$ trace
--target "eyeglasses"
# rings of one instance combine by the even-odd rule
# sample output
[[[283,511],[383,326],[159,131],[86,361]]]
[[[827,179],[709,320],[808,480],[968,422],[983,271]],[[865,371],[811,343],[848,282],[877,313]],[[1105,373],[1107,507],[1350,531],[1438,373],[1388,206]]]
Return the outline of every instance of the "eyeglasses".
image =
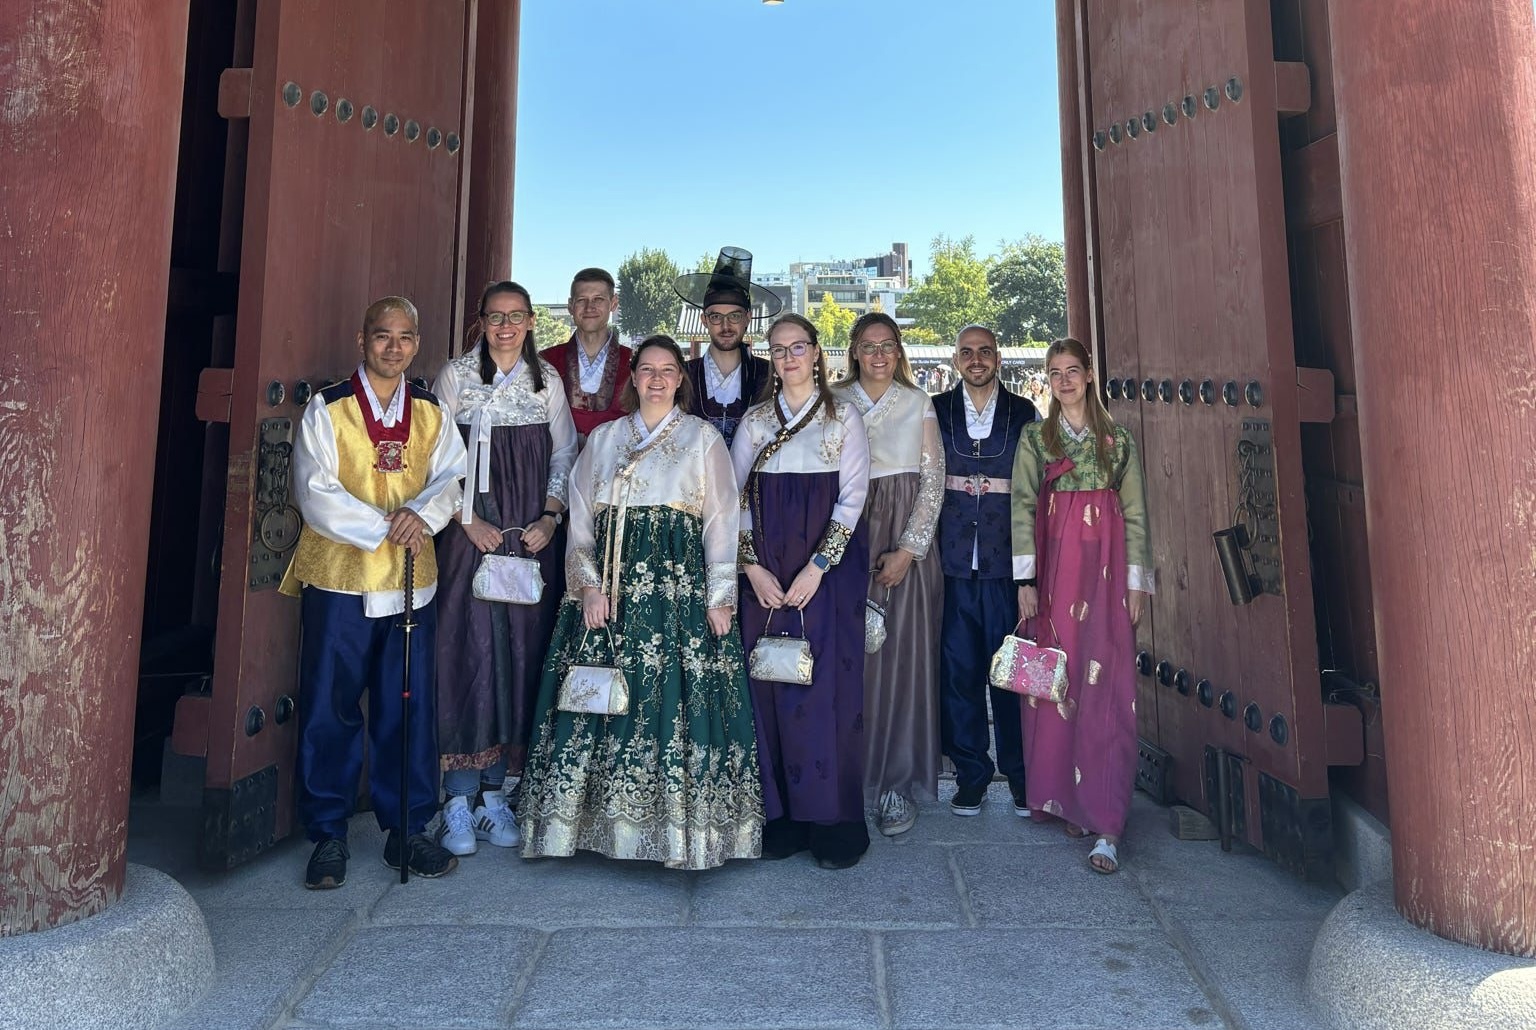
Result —
[[[641,365],[634,369],[632,375],[635,380],[648,380],[659,378],[667,382],[675,382],[681,379],[681,370],[674,366],[657,367],[648,365]]]
[[[505,324],[510,324],[516,326],[521,325],[530,317],[531,313],[522,311],[504,312],[495,311],[481,315],[489,326],[499,327]]]
[[[860,343],[857,349],[860,354],[866,356],[873,356],[877,354],[888,355],[896,353],[900,345],[895,339],[877,342],[873,341]]]
[[[706,323],[712,326],[718,326],[727,321],[731,326],[740,326],[748,320],[748,313],[740,311],[733,311],[728,313],[712,312],[705,312],[702,317]]]
[[[776,345],[769,348],[770,356],[775,360],[782,360],[789,356],[801,357],[807,354],[812,344],[802,341],[786,345]]]

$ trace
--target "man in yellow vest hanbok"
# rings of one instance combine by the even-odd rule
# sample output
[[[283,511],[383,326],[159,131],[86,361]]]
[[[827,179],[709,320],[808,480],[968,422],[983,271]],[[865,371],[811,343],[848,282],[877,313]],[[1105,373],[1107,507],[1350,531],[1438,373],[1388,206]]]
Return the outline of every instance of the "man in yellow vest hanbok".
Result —
[[[383,858],[394,869],[406,860],[413,875],[435,878],[454,869],[457,860],[423,831],[437,808],[439,778],[433,688],[436,570],[432,539],[459,507],[466,454],[459,432],[431,394],[408,383],[404,374],[419,349],[417,311],[408,299],[388,296],[367,308],[357,340],[364,360],[350,378],[319,393],[307,406],[294,448],[291,488],[305,525],[281,589],[302,598],[297,813],[315,847],[306,871],[305,886],[315,890],[342,886],[349,854],[346,837],[363,760],[362,695],[368,693],[369,785],[375,816],[387,835]],[[414,553],[414,597],[417,620],[408,697],[403,697],[404,554]],[[402,704],[410,704],[410,754],[401,767]],[[408,826],[398,826],[402,787],[409,800]]]

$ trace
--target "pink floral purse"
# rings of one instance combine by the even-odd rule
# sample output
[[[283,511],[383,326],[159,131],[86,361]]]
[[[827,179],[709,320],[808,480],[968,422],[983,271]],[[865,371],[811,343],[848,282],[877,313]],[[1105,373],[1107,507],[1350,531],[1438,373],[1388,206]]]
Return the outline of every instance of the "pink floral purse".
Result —
[[[1007,635],[991,660],[989,682],[995,688],[1056,703],[1064,701],[1068,692],[1067,657],[1062,649],[1039,646],[1036,642],[1017,635],[1024,625],[1022,619],[1014,633]]]

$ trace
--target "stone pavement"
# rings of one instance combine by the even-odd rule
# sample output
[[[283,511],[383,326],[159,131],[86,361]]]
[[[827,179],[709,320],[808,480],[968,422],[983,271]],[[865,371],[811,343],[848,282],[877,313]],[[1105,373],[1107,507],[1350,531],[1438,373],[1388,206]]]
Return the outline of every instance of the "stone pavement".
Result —
[[[294,840],[231,874],[200,873],[193,856],[194,810],[136,803],[130,822],[129,859],[175,875],[200,904],[216,948],[217,982],[180,1024],[187,1030],[515,1027],[525,1030],[907,1028],[930,1030],[1151,1030],[1228,1027],[1238,1030],[1307,1030],[1319,1022],[1304,1009],[1302,986],[1312,940],[1341,891],[1299,882],[1250,850],[1223,855],[1215,842],[1181,842],[1169,835],[1167,813],[1138,794],[1119,876],[1100,876],[1087,867],[1088,844],[1017,818],[1000,783],[978,818],[954,818],[945,804],[925,805],[914,830],[894,841],[876,837],[863,863],[848,872],[820,871],[807,855],[778,862],[739,862],[705,873],[685,873],[591,857],[530,861],[486,844],[446,879],[401,885],[380,859],[383,838],[368,815],[354,820],[348,883],[339,891],[307,892],[299,885],[309,846]]]

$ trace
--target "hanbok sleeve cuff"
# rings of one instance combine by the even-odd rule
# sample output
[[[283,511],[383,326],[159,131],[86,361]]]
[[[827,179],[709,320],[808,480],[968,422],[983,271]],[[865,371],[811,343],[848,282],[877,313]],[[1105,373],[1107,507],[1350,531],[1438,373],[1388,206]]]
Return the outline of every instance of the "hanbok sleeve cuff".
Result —
[[[752,531],[748,529],[744,529],[739,532],[738,558],[737,563],[738,567],[743,569],[748,566],[759,564],[759,560],[755,550]]]
[[[567,593],[579,596],[580,591],[586,587],[601,588],[603,584],[594,547],[574,547],[569,550],[567,561]]]
[[[1013,555],[1012,560],[1013,579],[1017,581],[1036,578],[1037,574],[1036,555]]]
[[[724,562],[710,562],[707,567],[706,594],[706,608],[733,607],[737,604],[737,568],[734,563]]]
[[[1141,591],[1150,594],[1155,593],[1155,569],[1137,565],[1128,565],[1128,589]]]
[[[567,473],[556,473],[550,475],[546,492],[546,496],[560,501],[562,505],[568,506],[568,485],[569,477]]]
[[[838,565],[843,558],[854,531],[842,523],[834,520],[829,523],[826,531],[816,551],[825,557],[832,566]]]

